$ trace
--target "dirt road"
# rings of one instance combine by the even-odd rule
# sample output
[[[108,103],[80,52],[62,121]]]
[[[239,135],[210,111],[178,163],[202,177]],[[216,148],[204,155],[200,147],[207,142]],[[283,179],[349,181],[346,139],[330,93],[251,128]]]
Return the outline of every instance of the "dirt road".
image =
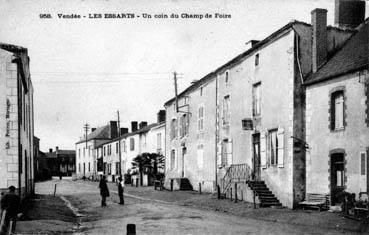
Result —
[[[99,191],[96,185],[92,185],[81,181],[74,182],[69,180],[55,181],[55,180],[37,184],[37,194],[52,194],[54,189],[54,185],[57,184],[57,196],[61,196],[72,208],[76,214],[79,214],[78,221],[78,226],[74,227],[75,234],[125,234],[127,224],[131,223],[136,224],[137,234],[341,234],[348,234],[338,229],[323,229],[318,227],[259,220],[226,214],[218,212],[202,210],[195,208],[183,206],[173,203],[166,203],[159,200],[152,201],[152,200],[139,197],[125,197],[126,204],[124,206],[117,204],[118,198],[114,192],[116,188],[109,187],[112,195],[109,199],[107,207],[100,207],[100,200]],[[65,231],[71,231],[71,228],[66,228]]]

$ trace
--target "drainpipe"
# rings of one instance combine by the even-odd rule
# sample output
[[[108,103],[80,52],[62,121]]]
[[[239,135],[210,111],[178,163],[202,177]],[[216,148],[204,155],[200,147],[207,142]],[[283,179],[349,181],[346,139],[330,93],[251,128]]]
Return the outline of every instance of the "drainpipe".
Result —
[[[215,165],[214,163],[215,169],[215,188],[218,189],[217,184],[218,186],[217,173],[217,164],[218,158],[217,160],[217,155],[218,147],[217,149],[218,137],[218,132],[217,128],[218,122],[218,73],[215,78],[216,82],[215,86],[215,107],[216,105],[215,114]]]

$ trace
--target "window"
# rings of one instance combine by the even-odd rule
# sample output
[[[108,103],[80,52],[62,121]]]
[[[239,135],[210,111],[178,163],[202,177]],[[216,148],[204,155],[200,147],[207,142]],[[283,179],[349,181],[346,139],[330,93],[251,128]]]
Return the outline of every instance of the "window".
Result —
[[[108,175],[111,175],[111,168],[112,164],[110,162],[108,165]]]
[[[81,171],[81,163],[78,164],[78,170],[80,174]]]
[[[277,128],[279,129],[274,129],[269,131],[268,133],[267,146],[269,161],[270,165],[278,165],[278,167],[283,167],[284,143],[284,129],[282,128]],[[262,165],[268,161],[262,159]]]
[[[173,150],[175,149],[171,150],[171,159],[170,157],[171,161],[170,164],[172,171],[175,167],[175,150]]]
[[[260,82],[253,85],[253,116],[260,116],[261,112],[261,84]]]
[[[228,84],[229,80],[229,71],[226,71],[225,74],[225,83]]]
[[[270,164],[272,165],[276,165],[278,162],[278,145],[277,130],[271,130],[273,131],[269,131],[269,146],[270,160]]]
[[[106,146],[104,146],[103,149],[103,156],[106,156]]]
[[[232,164],[232,141],[231,141],[228,139],[224,139],[222,142],[221,160],[221,164],[222,166],[226,166]]]
[[[88,172],[90,172],[90,162],[88,162]]]
[[[200,89],[200,96],[204,95],[203,94],[203,86],[201,86]]]
[[[124,139],[122,143],[123,147],[123,152],[126,152],[127,150],[126,146],[126,142]]]
[[[83,155],[85,158],[85,147],[83,147]]]
[[[256,54],[255,57],[255,66],[258,66],[259,64],[259,54]]]
[[[199,144],[197,147],[197,164],[199,169],[202,169],[203,167],[203,157],[204,149],[203,151],[204,147],[203,144]]]
[[[157,150],[161,150],[161,133],[157,133]]]
[[[177,134],[177,121],[176,119],[172,119],[171,124],[171,139],[172,139],[176,138]]]
[[[360,171],[362,176],[366,175],[366,156],[365,152],[362,152],[361,155],[361,161],[360,159],[361,165],[361,169]]]
[[[180,136],[183,137],[188,134],[188,116],[189,115],[185,114],[181,116],[180,121]]]
[[[120,153],[118,152],[119,150],[119,143],[117,141],[116,146],[116,153]]]
[[[120,173],[119,171],[120,167],[120,163],[118,162],[116,162],[116,173],[114,174],[119,175]]]
[[[203,132],[204,128],[204,107],[199,107],[198,112],[198,132]]]
[[[81,149],[78,149],[78,153],[80,159],[81,156]]]
[[[135,142],[134,138],[130,138],[130,151],[134,151],[135,147]]]
[[[338,90],[340,91],[336,91],[331,94],[331,116],[330,114],[331,122],[331,130],[340,130],[344,128],[344,94],[343,90]]]
[[[229,125],[230,113],[230,96],[228,95],[224,97],[223,102],[223,125]]]

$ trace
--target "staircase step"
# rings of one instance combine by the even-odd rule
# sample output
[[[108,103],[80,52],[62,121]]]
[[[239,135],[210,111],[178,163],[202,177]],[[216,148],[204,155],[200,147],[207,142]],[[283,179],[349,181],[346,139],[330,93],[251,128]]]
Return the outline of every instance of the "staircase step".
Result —
[[[279,207],[283,205],[281,203],[269,202],[262,202],[261,204],[260,202],[260,207],[268,207],[275,206]]]

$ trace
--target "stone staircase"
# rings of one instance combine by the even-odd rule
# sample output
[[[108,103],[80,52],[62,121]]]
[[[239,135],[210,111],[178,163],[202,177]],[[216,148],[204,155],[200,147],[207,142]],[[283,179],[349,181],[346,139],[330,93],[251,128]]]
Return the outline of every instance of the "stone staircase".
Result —
[[[258,196],[260,203],[260,207],[269,207],[274,206],[278,207],[282,206],[282,205],[272,192],[269,189],[266,185],[264,181],[248,181],[248,186],[254,191],[256,196]]]
[[[193,188],[189,180],[187,179],[189,178],[180,178],[180,190],[193,190]]]

